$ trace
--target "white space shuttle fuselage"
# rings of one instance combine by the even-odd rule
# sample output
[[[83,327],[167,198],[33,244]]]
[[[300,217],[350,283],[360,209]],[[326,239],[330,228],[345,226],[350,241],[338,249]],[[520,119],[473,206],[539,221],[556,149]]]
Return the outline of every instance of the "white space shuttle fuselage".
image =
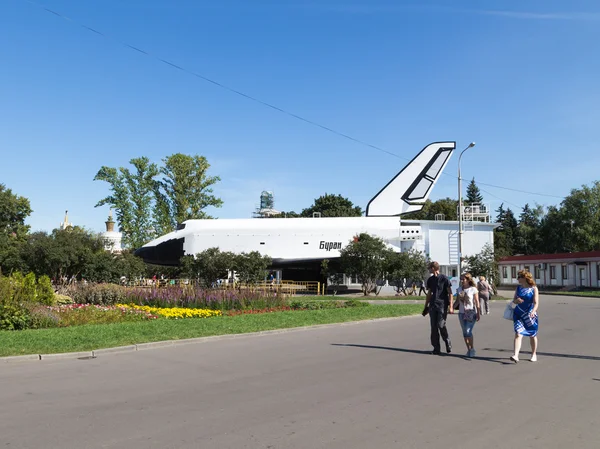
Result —
[[[420,210],[455,149],[455,141],[429,144],[371,200],[367,207],[367,217],[308,218],[287,218],[188,220],[179,225],[177,230],[151,241],[135,252],[147,262],[165,265],[177,265],[182,255],[195,255],[209,248],[217,247],[221,250],[237,253],[257,251],[272,258],[274,266],[280,266],[338,258],[342,249],[361,233],[367,233],[382,238],[393,250],[400,251],[400,242],[406,240],[416,240],[421,238],[421,228],[418,224],[401,225],[400,214]]]

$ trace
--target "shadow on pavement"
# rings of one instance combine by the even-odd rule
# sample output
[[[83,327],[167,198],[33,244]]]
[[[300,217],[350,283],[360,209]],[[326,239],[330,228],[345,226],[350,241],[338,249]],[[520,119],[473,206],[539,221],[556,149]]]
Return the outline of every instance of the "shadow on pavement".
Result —
[[[355,347],[359,348],[376,349],[386,350],[409,353],[432,356],[431,351],[418,350],[393,347],[376,346],[370,345],[348,344],[340,344],[332,343],[331,346]],[[490,357],[483,357],[477,356],[473,358],[469,358],[463,355],[442,353],[441,356],[444,357],[452,357],[461,359],[469,361],[485,361],[497,363],[505,365],[512,365],[515,364],[511,361],[498,358]]]
[[[591,356],[572,354],[547,353],[538,351],[537,354],[543,356],[565,358],[581,359],[588,360],[600,361],[600,357],[596,356]],[[494,348],[484,348],[481,350],[488,351],[495,351],[500,352],[513,353],[513,350],[502,349]],[[521,351],[521,353],[526,354],[531,354],[531,351]]]

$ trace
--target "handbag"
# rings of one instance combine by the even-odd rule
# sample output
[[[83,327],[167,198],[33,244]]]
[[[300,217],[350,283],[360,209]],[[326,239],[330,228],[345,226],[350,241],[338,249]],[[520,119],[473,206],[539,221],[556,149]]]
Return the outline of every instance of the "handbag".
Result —
[[[504,311],[503,318],[509,320],[513,321],[514,312],[514,308],[512,307],[511,302],[508,302]]]
[[[474,322],[476,319],[476,311],[473,309],[467,309],[469,310],[465,310],[463,317],[465,321],[472,322]]]

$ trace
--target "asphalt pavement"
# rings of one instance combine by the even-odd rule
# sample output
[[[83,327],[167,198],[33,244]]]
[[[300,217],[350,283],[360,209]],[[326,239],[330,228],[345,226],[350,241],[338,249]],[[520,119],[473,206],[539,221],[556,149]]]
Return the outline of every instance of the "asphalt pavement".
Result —
[[[540,309],[540,343],[537,363],[528,362],[528,342],[524,341],[521,363],[515,365],[507,359],[512,352],[512,323],[502,319],[503,302],[492,302],[492,314],[483,316],[475,328],[476,359],[467,359],[456,315],[448,318],[455,351],[450,355],[436,356],[429,354],[429,320],[420,316],[232,339],[107,355],[95,359],[51,360],[0,364],[0,443],[1,447],[74,449],[93,448],[222,448],[337,448],[342,449],[429,448],[491,449],[496,448],[600,448],[600,300],[542,295]]]

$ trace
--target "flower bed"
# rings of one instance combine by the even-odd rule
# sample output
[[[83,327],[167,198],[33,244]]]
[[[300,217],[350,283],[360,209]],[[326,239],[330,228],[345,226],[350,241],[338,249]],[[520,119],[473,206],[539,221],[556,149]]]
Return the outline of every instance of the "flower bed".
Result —
[[[222,311],[235,310],[255,309],[260,310],[270,308],[275,308],[287,306],[287,301],[282,295],[266,290],[215,290],[189,286],[174,286],[159,288],[129,288],[124,294],[127,304],[132,304],[162,308],[181,307],[185,308],[218,310]]]
[[[221,316],[222,312],[219,310],[188,308],[175,307],[165,308],[146,306],[142,306],[134,304],[117,304],[117,307],[128,310],[135,311],[142,311],[151,314],[155,314],[165,318],[175,319],[190,318],[206,318],[214,316]]]
[[[65,327],[89,324],[105,324],[130,321],[139,321],[156,319],[157,316],[148,311],[117,307],[118,306],[106,306],[87,304],[68,304],[70,305],[50,306],[38,306],[34,307],[30,310],[31,322],[31,327],[37,328]]]

